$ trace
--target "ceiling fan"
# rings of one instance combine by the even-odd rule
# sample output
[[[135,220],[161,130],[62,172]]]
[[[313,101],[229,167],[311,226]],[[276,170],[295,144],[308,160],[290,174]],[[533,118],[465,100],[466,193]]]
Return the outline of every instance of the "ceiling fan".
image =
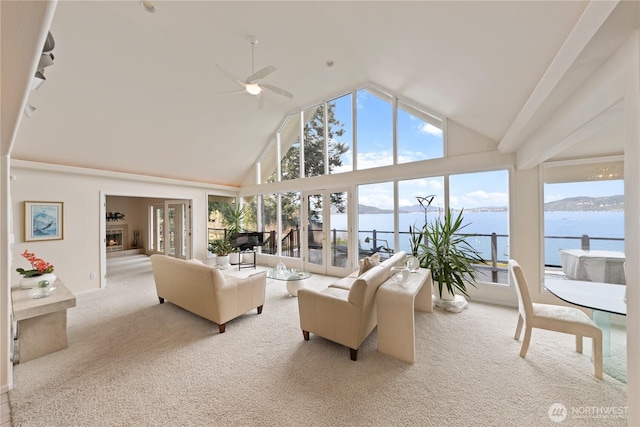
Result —
[[[230,78],[235,81],[243,87],[243,89],[224,93],[248,93],[257,97],[260,109],[262,107],[263,99],[262,95],[265,90],[290,98],[293,98],[293,94],[281,88],[261,82],[262,80],[277,69],[271,65],[256,71],[254,69],[254,51],[255,47],[258,42],[254,36],[250,36],[248,39],[252,47],[252,74],[244,80],[239,79],[218,65],[216,64],[217,68]]]

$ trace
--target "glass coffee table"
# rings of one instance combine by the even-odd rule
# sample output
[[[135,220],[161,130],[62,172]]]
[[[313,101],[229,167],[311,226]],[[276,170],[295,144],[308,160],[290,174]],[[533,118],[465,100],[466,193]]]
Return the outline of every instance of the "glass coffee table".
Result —
[[[297,296],[298,290],[304,287],[304,280],[311,277],[311,273],[303,271],[285,269],[283,270],[274,268],[267,271],[266,276],[268,278],[281,281],[286,281],[286,287],[290,296]]]

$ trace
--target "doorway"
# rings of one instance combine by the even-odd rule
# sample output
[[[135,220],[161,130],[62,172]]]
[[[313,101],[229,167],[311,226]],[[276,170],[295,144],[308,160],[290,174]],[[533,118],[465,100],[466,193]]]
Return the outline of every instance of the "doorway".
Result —
[[[350,201],[350,192],[346,189],[338,189],[336,190],[323,190],[303,193],[302,212],[305,227],[302,244],[304,269],[315,273],[336,276],[344,276],[350,273],[352,269],[353,256],[350,242],[353,231],[350,226],[351,222],[349,205]]]
[[[176,258],[187,259],[191,258],[191,203],[187,200],[167,200],[162,203],[158,203],[150,206],[149,219],[150,240],[149,245],[151,252],[164,254]]]

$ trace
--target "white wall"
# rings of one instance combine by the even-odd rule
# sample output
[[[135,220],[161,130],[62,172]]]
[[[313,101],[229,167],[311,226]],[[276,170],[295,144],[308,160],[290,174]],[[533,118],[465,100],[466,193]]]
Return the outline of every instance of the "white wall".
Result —
[[[90,279],[90,273],[100,274],[102,237],[100,231],[100,194],[169,199],[189,199],[193,201],[193,258],[204,259],[206,255],[206,194],[215,192],[234,195],[235,189],[162,179],[144,178],[134,175],[98,172],[85,169],[64,167],[20,161],[11,161],[11,174],[16,179],[11,181],[12,208],[16,241],[14,248],[14,260],[11,266],[11,283],[17,283],[20,277],[14,270],[19,267],[28,268],[28,262],[18,255],[26,249],[54,265],[56,274],[72,291],[77,292],[100,288],[99,279]],[[24,201],[49,201],[64,202],[64,240],[24,242]]]

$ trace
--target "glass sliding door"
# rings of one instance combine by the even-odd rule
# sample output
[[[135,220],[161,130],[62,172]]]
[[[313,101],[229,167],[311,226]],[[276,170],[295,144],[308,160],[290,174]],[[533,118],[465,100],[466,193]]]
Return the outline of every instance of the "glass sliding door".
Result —
[[[187,200],[168,200],[161,204],[157,204],[150,207],[150,247],[153,252],[167,255],[178,258],[187,259],[191,258],[191,203]]]
[[[188,214],[189,206],[188,202],[179,201],[177,202],[166,202],[166,211],[168,219],[167,224],[167,230],[168,234],[167,243],[167,254],[171,256],[184,259],[188,258],[189,253],[187,244],[189,241],[190,231]]]
[[[303,245],[304,251],[304,265],[306,270],[321,274],[338,275],[347,275],[351,269],[351,252],[348,201],[349,191],[320,191],[312,193],[306,193],[303,197],[304,202],[303,206],[306,229],[304,235],[305,241]]]
[[[150,207],[150,249],[156,253],[164,253],[164,204],[159,205],[154,205]]]
[[[325,241],[324,214],[324,196],[321,192],[314,194],[308,194],[304,197],[306,210],[306,220],[307,228],[306,232],[305,259],[306,269],[309,270],[324,273],[326,264],[324,245]]]

